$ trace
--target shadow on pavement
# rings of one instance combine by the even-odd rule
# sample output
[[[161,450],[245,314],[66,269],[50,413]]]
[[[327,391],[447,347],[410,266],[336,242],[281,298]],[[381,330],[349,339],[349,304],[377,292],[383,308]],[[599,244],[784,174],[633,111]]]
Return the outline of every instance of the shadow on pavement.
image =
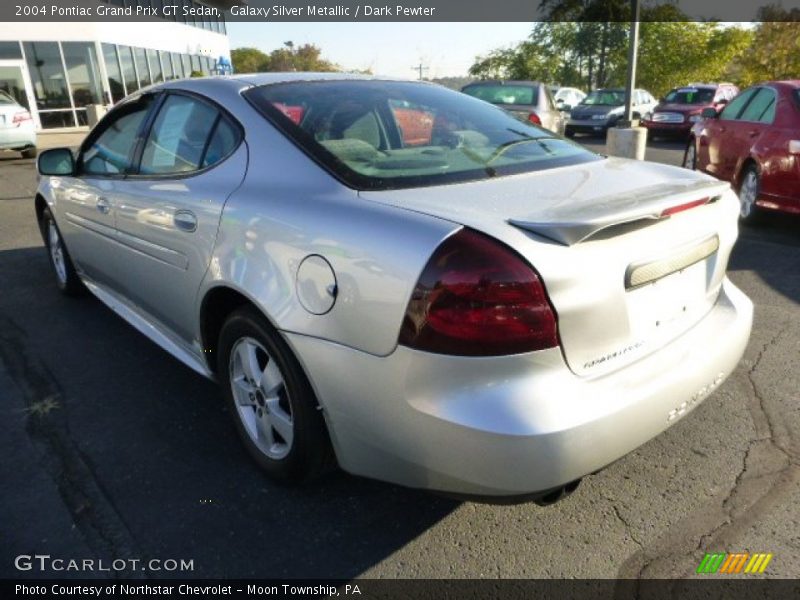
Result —
[[[90,296],[76,299],[62,297],[57,291],[42,247],[0,252],[0,318],[6,325],[0,340],[0,357],[23,356],[16,366],[4,364],[18,388],[30,396],[7,427],[26,428],[32,436],[51,432],[36,442],[42,456],[3,457],[10,460],[52,463],[64,503],[74,511],[74,520],[100,540],[101,549],[88,544],[99,555],[194,559],[193,577],[355,577],[393,553],[452,512],[459,504],[453,500],[336,473],[321,482],[297,488],[279,486],[265,478],[241,448],[216,386],[181,365]],[[23,536],[14,532],[37,527],[36,521],[4,526],[5,559],[1,561],[7,571],[18,553],[47,553],[48,545],[74,531],[41,531],[42,548],[20,547]],[[30,406],[43,400],[37,394],[54,396],[57,406],[47,413],[48,427],[31,425]],[[0,499],[0,513],[8,513],[7,500]],[[10,489],[27,484],[22,480],[8,482]],[[13,571],[2,576],[20,576]]]

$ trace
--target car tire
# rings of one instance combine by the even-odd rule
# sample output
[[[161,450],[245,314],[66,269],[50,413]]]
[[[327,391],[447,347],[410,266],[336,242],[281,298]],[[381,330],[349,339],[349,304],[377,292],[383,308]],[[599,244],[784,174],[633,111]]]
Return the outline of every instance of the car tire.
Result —
[[[55,275],[57,286],[64,295],[71,296],[78,296],[84,292],[85,288],[76,271],[59,229],[49,209],[45,208],[43,212],[40,225],[50,263]]]
[[[274,479],[290,482],[300,482],[314,479],[331,470],[335,462],[324,418],[312,388],[300,365],[287,344],[261,313],[251,307],[245,307],[232,313],[223,325],[218,342],[217,373],[237,431],[247,450],[261,468]]]
[[[697,170],[697,155],[695,139],[694,138],[690,138],[687,144],[684,154],[682,165],[685,168],[692,170]]]
[[[742,174],[738,191],[738,195],[740,204],[740,222],[747,224],[754,224],[759,220],[760,212],[755,202],[758,197],[760,186],[760,178],[758,169],[753,163],[744,168]]]
[[[566,126],[564,134],[567,138],[573,139],[575,136],[575,131],[572,129]]]
[[[21,150],[21,154],[23,158],[29,159],[36,158],[38,151],[36,147],[29,147]]]

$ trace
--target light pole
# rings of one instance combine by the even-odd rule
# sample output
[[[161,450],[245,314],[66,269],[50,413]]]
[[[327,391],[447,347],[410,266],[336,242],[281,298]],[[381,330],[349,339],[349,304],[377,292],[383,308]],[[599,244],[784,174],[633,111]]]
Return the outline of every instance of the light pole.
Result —
[[[624,122],[623,126],[628,127],[632,126],[632,119],[633,93],[635,85],[639,36],[640,0],[631,0],[631,17],[629,41],[628,56],[628,64],[626,81],[625,106],[623,117]]]

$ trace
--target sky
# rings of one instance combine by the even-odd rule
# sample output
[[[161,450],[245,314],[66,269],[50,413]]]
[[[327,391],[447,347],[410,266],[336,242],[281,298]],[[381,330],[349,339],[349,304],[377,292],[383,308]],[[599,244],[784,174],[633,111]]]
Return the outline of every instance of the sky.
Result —
[[[415,78],[419,75],[412,67],[421,64],[429,69],[423,72],[425,77],[465,76],[477,55],[484,55],[495,48],[511,46],[525,39],[532,31],[532,23],[331,23],[260,23],[228,22],[227,27],[231,48],[255,47],[267,53],[290,40],[297,45],[311,43],[322,49],[322,57],[337,64],[345,70],[356,70],[370,69],[375,75]]]

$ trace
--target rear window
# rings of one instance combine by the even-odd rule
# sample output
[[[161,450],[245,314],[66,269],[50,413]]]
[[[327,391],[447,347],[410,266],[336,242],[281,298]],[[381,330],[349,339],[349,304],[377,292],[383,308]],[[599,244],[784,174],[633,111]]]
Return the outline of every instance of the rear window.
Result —
[[[708,104],[713,101],[715,94],[715,90],[706,88],[701,89],[697,88],[676,88],[668,93],[664,100],[668,103],[677,104]]]
[[[469,95],[494,104],[509,105],[538,105],[538,87],[518,85],[492,84],[473,84],[463,88],[462,92]]]
[[[582,105],[597,106],[622,106],[625,102],[625,92],[616,90],[597,90],[589,93],[581,102]]]
[[[471,97],[439,86],[419,83],[350,80],[282,83],[253,88],[245,94],[257,109],[307,154],[344,183],[352,188],[377,190],[426,186],[496,177],[597,160],[601,157],[548,131],[515,119],[503,110]]]

